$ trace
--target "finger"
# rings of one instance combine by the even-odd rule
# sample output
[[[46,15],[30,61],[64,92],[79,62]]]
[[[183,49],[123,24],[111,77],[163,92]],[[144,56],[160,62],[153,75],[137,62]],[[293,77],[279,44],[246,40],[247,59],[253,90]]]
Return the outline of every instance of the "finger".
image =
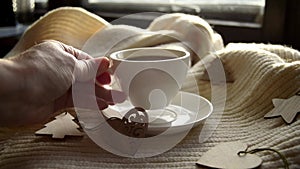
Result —
[[[108,103],[102,99],[100,98],[98,98],[96,99],[97,103],[99,109],[102,110],[106,109],[108,107]]]
[[[107,72],[105,72],[100,75],[96,77],[97,83],[97,84],[102,85],[106,85],[111,83],[111,77],[109,73]]]
[[[108,103],[104,100],[102,98],[96,97],[93,95],[84,93],[80,93],[80,97],[78,98],[74,98],[77,99],[73,102],[73,106],[76,107],[86,109],[95,110],[99,109],[102,110],[108,107],[109,103]]]
[[[77,59],[82,60],[92,59],[94,57],[92,57],[86,53],[69,45],[64,44],[60,42],[60,44],[66,52],[72,55],[77,58]]]
[[[84,52],[77,49],[75,49],[75,51],[73,52],[75,52],[74,56],[78,59],[81,60],[92,59],[93,57]]]
[[[100,86],[96,86],[95,89],[95,93],[97,97],[101,98],[107,102],[111,104],[117,103],[121,103],[125,101],[126,99],[126,97],[124,93],[119,91],[113,90],[108,90]]]
[[[49,44],[53,44],[59,47],[64,51],[72,55],[76,58],[80,60],[85,59],[90,59],[94,57],[92,57],[86,53],[69,45],[68,45],[56,40],[51,40],[51,39],[49,40],[44,40],[36,42],[38,44],[43,44],[41,45],[45,44],[45,45]]]
[[[126,100],[126,97],[124,93],[119,91],[106,89],[104,87],[93,84],[90,83],[92,82],[86,82],[82,83],[80,82],[73,85],[73,93],[76,93],[76,96],[80,96],[79,99],[84,101],[85,98],[83,96],[87,97],[88,96],[93,97],[97,96],[96,97],[100,98],[109,103],[120,103]]]
[[[100,64],[98,64],[97,76],[101,75],[102,74],[108,70],[110,63],[109,59],[105,57],[98,57],[100,58],[95,58],[96,62]]]
[[[112,104],[107,102],[101,98],[90,95],[87,95],[83,93],[82,92],[81,97],[82,95],[81,100],[76,101],[75,104],[72,105],[75,107],[84,108],[86,109],[97,110],[97,108],[101,110],[105,109],[109,106],[107,105],[111,105]],[[95,105],[95,100],[97,104],[97,106],[95,106]]]
[[[76,61],[74,72],[76,80],[83,82],[89,81],[89,80],[93,79],[106,71],[109,67],[109,61],[108,59],[103,57],[104,58],[95,58],[87,60],[77,60],[77,63]]]

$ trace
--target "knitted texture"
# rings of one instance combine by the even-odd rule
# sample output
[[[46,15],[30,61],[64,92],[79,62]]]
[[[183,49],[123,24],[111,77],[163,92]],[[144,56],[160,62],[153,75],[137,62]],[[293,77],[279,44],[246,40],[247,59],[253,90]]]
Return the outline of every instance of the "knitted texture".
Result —
[[[217,97],[214,103],[214,111],[206,122],[219,121],[210,137],[203,142],[198,140],[203,127],[199,126],[192,129],[186,137],[180,143],[170,150],[157,156],[146,158],[126,158],[117,156],[104,150],[91,141],[88,136],[78,137],[68,137],[62,140],[56,140],[46,136],[37,136],[33,133],[44,126],[42,124],[20,128],[0,128],[0,169],[17,168],[44,168],[76,168],[80,169],[105,168],[109,169],[116,168],[203,168],[195,164],[199,157],[211,148],[219,143],[239,140],[249,145],[249,149],[268,147],[279,150],[287,159],[291,168],[300,168],[300,121],[296,120],[288,126],[281,118],[264,119],[264,115],[273,108],[272,98],[287,98],[293,96],[299,90],[300,82],[300,53],[293,49],[281,45],[232,43],[226,47],[215,52],[223,65],[227,79],[227,96],[224,110],[222,110],[222,98]],[[189,92],[195,92],[209,99],[211,98],[212,88],[216,89],[216,94],[221,93],[218,89],[218,84],[212,84],[209,78],[205,77],[207,67],[200,60],[191,67],[188,78],[182,89]],[[268,152],[257,153],[263,160],[262,168],[284,168],[281,160],[276,154]],[[196,79],[197,85],[192,82],[191,77]]]

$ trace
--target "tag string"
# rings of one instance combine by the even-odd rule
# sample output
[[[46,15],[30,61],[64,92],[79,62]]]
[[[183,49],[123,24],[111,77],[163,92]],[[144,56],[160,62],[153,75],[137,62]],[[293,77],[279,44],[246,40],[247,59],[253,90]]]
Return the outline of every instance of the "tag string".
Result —
[[[257,152],[266,151],[270,151],[274,152],[278,154],[282,160],[284,164],[284,168],[287,169],[289,169],[289,164],[286,158],[283,154],[278,151],[274,149],[268,148],[258,148],[251,150],[248,151],[248,147],[245,151],[240,151],[239,150],[238,155],[241,156],[245,155],[249,153],[249,154],[253,154]]]

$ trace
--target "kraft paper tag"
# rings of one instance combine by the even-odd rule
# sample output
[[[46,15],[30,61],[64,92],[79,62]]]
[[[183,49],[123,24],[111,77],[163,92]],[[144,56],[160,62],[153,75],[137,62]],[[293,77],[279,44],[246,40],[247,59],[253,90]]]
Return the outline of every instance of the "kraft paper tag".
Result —
[[[259,156],[252,154],[250,154],[238,155],[239,152],[247,149],[247,145],[241,142],[228,142],[226,143],[221,143],[214,147],[208,151],[203,155],[201,157],[197,162],[196,164],[209,167],[216,168],[225,168],[236,169],[251,168],[255,168],[261,165],[262,161],[262,160]]]

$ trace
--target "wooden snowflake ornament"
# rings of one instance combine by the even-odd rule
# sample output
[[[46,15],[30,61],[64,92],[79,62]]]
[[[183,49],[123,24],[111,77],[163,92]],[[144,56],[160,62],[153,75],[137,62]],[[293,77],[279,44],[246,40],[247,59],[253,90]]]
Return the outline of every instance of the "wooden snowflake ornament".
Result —
[[[287,99],[274,99],[272,100],[274,107],[271,111],[264,116],[266,118],[281,116],[284,120],[285,122],[289,124],[292,123],[298,112],[300,112],[300,97],[298,94]]]
[[[48,135],[52,135],[52,138],[63,138],[66,136],[64,135],[75,136],[82,136],[83,134],[82,132],[78,130],[79,126],[73,121],[74,117],[68,113],[66,112],[63,113],[55,117],[55,120],[52,121],[44,125],[47,126],[35,132],[35,134]]]

